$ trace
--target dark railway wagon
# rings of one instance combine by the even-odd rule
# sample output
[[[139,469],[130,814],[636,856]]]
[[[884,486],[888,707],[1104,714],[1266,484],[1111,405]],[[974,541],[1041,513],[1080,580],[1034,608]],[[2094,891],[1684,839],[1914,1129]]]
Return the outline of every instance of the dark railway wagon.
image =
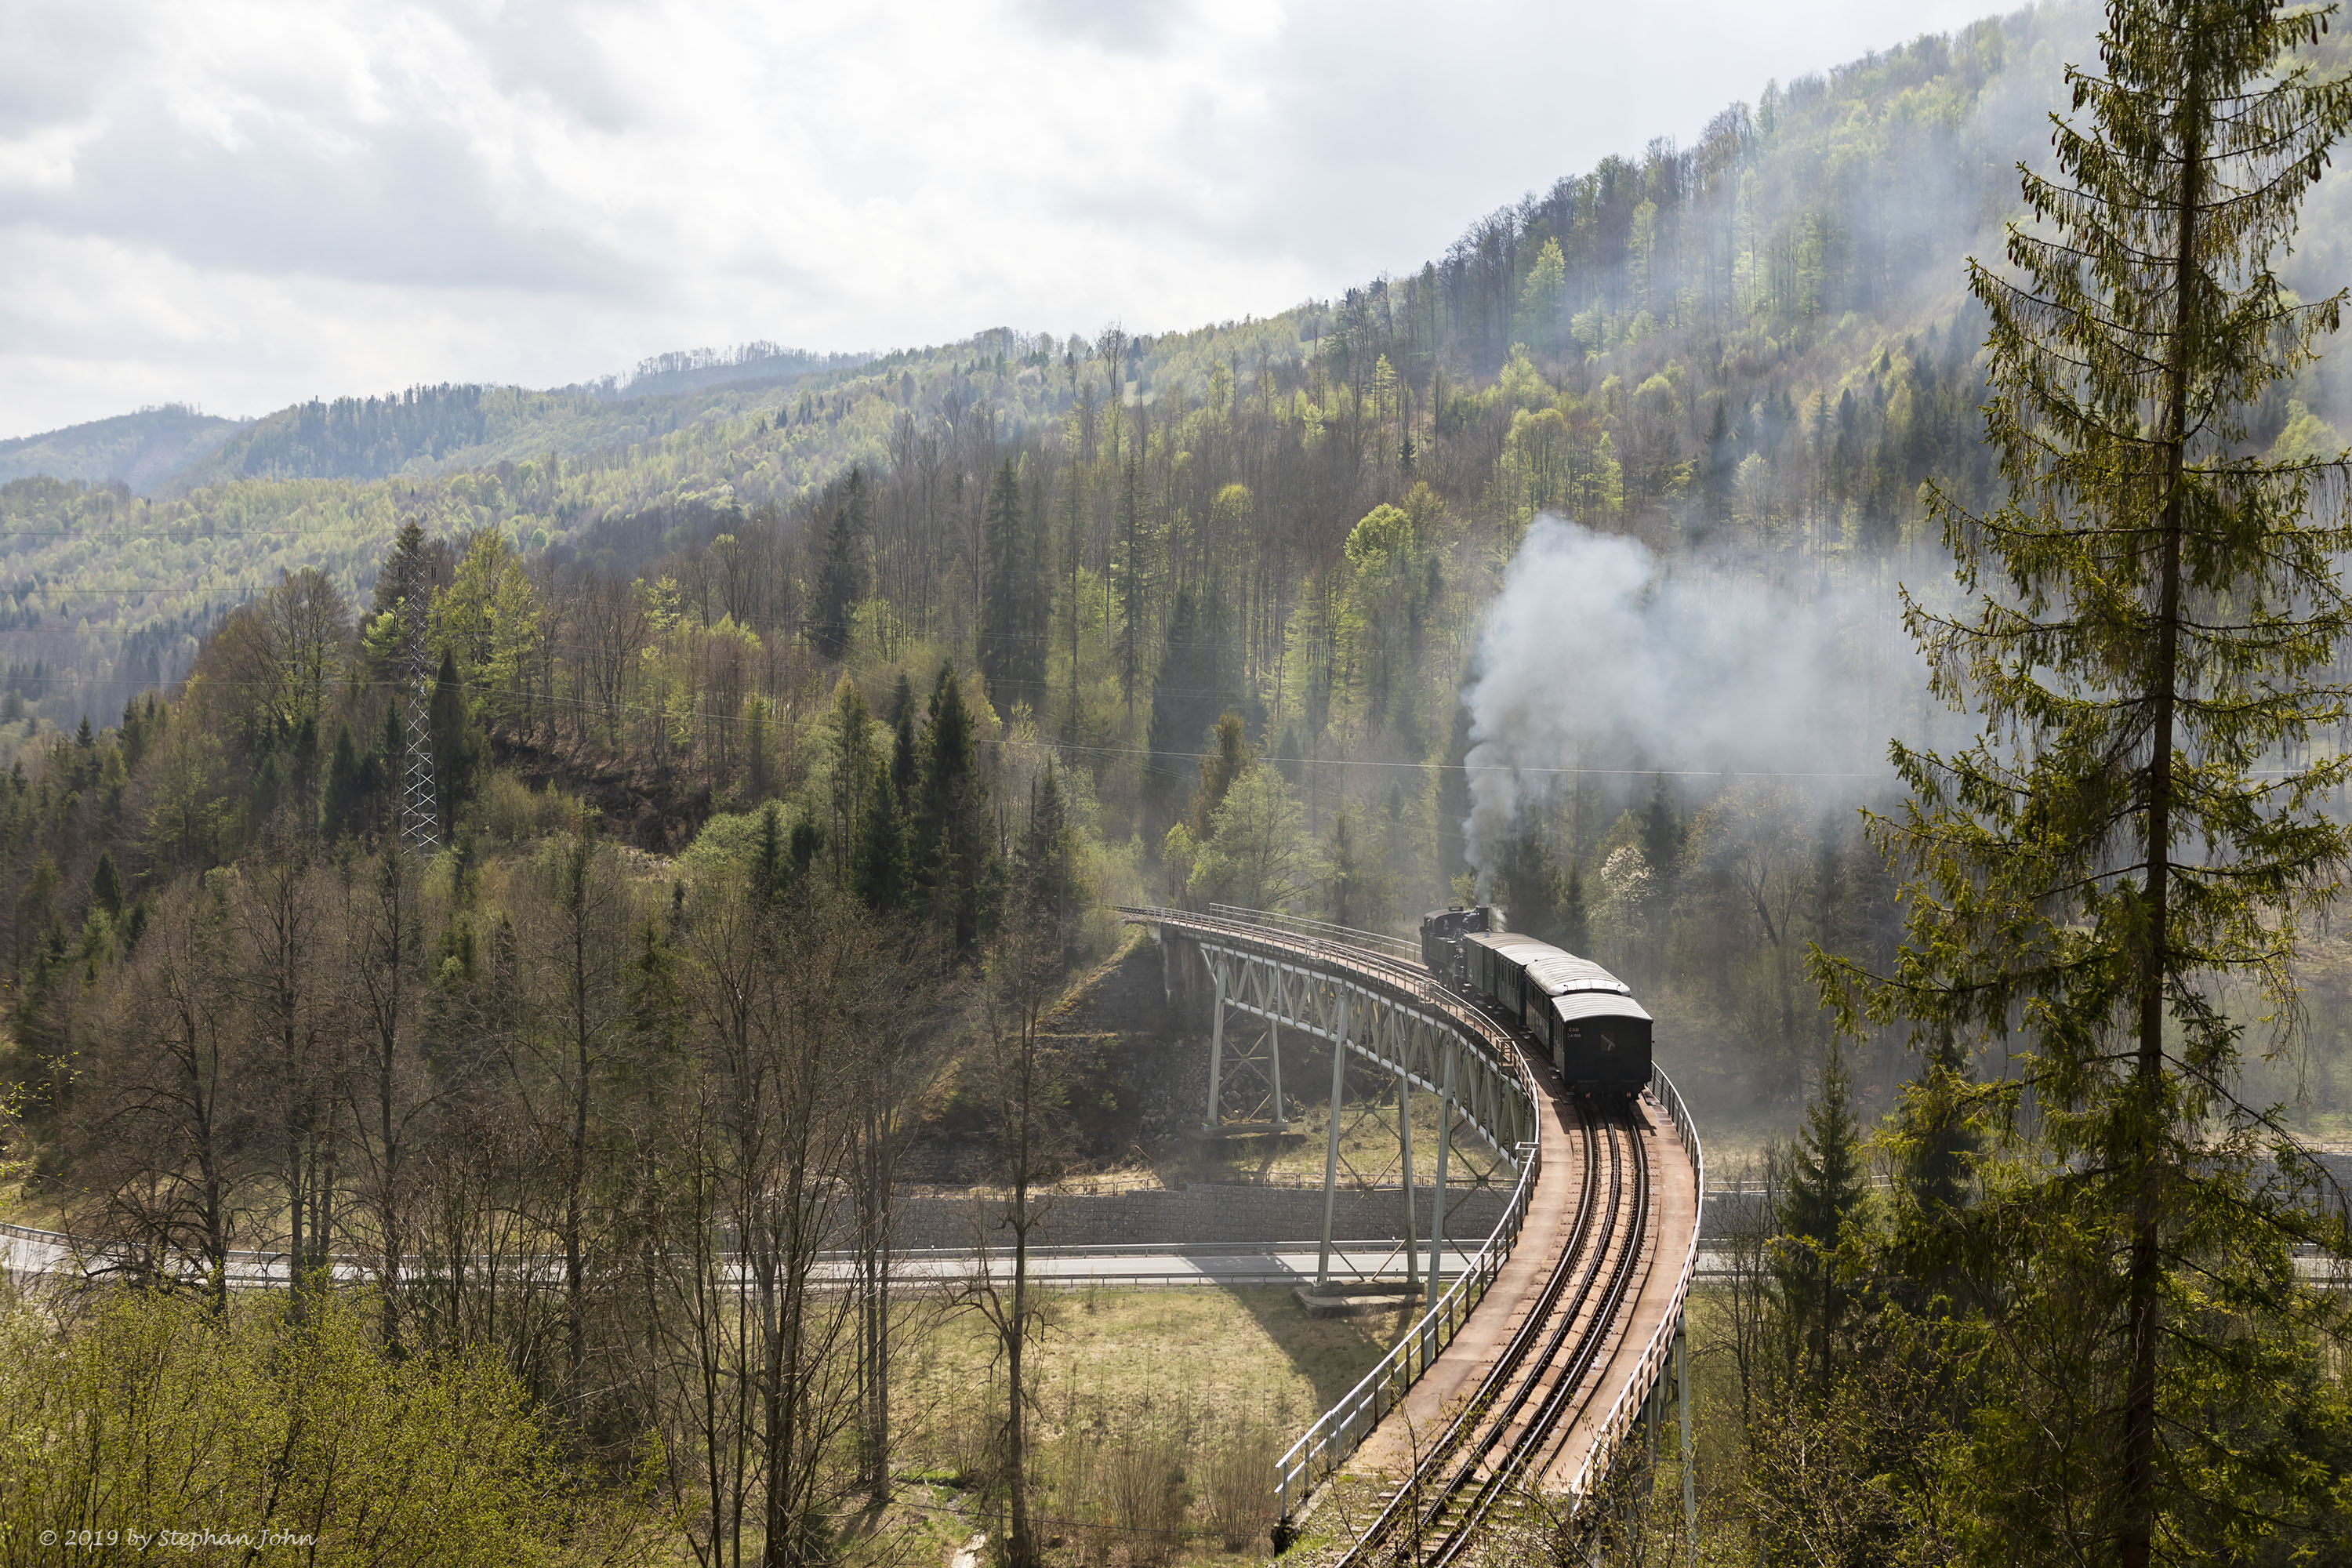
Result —
[[[1551,1059],[1564,1084],[1591,1093],[1631,1094],[1647,1086],[1652,1071],[1653,1021],[1624,984],[1596,963],[1502,927],[1499,912],[1482,908],[1433,912],[1422,922],[1424,959],[1434,976],[1506,1018]]]

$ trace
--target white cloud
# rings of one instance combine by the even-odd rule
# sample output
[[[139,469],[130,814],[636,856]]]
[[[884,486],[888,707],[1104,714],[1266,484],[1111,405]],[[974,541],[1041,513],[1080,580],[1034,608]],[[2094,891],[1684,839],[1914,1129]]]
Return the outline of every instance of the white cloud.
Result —
[[[464,377],[554,383],[616,370],[654,351],[761,337],[824,350],[944,341],[1000,322],[1068,332],[1116,317],[1150,331],[1276,309],[1433,256],[1479,213],[1659,134],[1688,138],[1722,105],[1788,76],[1970,18],[1981,0],[1920,0],[1898,12],[1865,0],[1696,0],[1675,9],[1518,0],[1441,6],[1315,0],[1108,5],[1078,0],[984,0],[883,7],[390,0],[346,5],[216,0],[14,0],[0,67],[0,433],[36,431],[164,399],[256,413],[299,397]]]

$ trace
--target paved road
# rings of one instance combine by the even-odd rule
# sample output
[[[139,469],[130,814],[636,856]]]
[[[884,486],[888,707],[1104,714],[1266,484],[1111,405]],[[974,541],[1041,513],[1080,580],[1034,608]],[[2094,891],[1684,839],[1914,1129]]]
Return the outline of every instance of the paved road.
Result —
[[[1312,1283],[1317,1276],[1319,1247],[1312,1242],[1036,1248],[1031,1255],[1032,1278],[1055,1288],[1087,1285],[1181,1286]],[[91,1269],[86,1250],[60,1233],[0,1224],[0,1269],[19,1277],[79,1275]],[[1401,1284],[1407,1273],[1402,1253],[1393,1244],[1342,1243],[1331,1260],[1335,1279]],[[945,1283],[970,1278],[976,1272],[973,1257],[961,1249],[906,1249],[895,1255],[893,1276],[903,1284]],[[231,1254],[230,1283],[245,1287],[284,1286],[288,1276],[281,1256],[242,1251]],[[829,1254],[819,1265],[819,1278],[846,1279],[851,1267],[845,1257]],[[1467,1265],[1475,1248],[1448,1247],[1446,1271],[1449,1279]],[[1698,1269],[1702,1277],[1722,1272],[1722,1255],[1702,1250]],[[1010,1279],[1011,1259],[1000,1252],[991,1258],[992,1271],[999,1279]],[[340,1278],[363,1279],[360,1266],[346,1261],[336,1268]],[[1425,1244],[1417,1261],[1426,1261]]]
[[[1031,1255],[1032,1278],[1049,1286],[1220,1286],[1312,1283],[1318,1272],[1318,1248],[1315,1241],[1269,1243],[1036,1248]],[[0,1269],[17,1277],[71,1276],[87,1272],[88,1261],[69,1236],[0,1224]],[[1401,1284],[1406,1274],[1402,1253],[1393,1244],[1343,1243],[1332,1258],[1335,1279]],[[975,1259],[961,1249],[909,1249],[895,1254],[893,1278],[906,1284],[944,1284],[972,1277]],[[288,1275],[280,1257],[239,1251],[231,1258],[230,1284],[248,1288],[285,1285]],[[1729,1273],[1729,1254],[1704,1247],[1698,1254],[1696,1275],[1703,1280]],[[851,1266],[842,1255],[829,1255],[818,1265],[819,1279],[846,1280]],[[1474,1255],[1471,1248],[1448,1247],[1447,1278],[1453,1278]],[[2297,1260],[2306,1278],[2324,1278],[2324,1260],[2305,1258]],[[1010,1279],[1011,1258],[1001,1252],[990,1259],[996,1278]],[[364,1279],[360,1266],[347,1262],[337,1266],[339,1279]]]
[[[1315,1241],[1282,1243],[1035,1248],[1030,1258],[1032,1278],[1049,1286],[1111,1285],[1165,1286],[1313,1283],[1318,1274],[1318,1247]],[[12,1226],[0,1226],[0,1268],[19,1277],[68,1277],[107,1270],[105,1260],[68,1235]],[[893,1279],[906,1284],[945,1284],[974,1277],[979,1266],[971,1252],[961,1249],[907,1249],[893,1255]],[[1407,1277],[1404,1257],[1394,1244],[1342,1243],[1332,1258],[1333,1277],[1342,1280],[1401,1282]],[[229,1256],[229,1283],[246,1288],[284,1286],[289,1274],[282,1256],[238,1250]],[[845,1255],[827,1254],[817,1266],[818,1279],[846,1281],[853,1266]],[[1445,1267],[1449,1279],[1467,1265],[1474,1250],[1449,1246]],[[997,1251],[988,1260],[992,1275],[1009,1280],[1013,1263],[1008,1254]],[[335,1267],[338,1278],[363,1279],[362,1266],[345,1260]],[[1426,1263],[1425,1247],[1416,1261]]]

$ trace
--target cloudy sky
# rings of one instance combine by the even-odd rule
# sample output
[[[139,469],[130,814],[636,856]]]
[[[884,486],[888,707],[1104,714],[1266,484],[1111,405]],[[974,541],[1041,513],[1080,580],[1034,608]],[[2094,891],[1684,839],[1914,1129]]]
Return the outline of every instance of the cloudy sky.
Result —
[[[1673,7],[1601,0],[1515,0],[1424,6],[1337,0],[953,0],[942,5],[641,4],[0,0],[0,436],[25,434],[170,400],[250,415],[298,399],[455,378],[553,384],[617,371],[661,350],[763,339],[826,350],[931,343],[998,323],[1065,333],[1116,319],[1144,331],[1275,310],[1432,257],[1479,214],[1658,134],[1687,140],[1723,105],[1782,79],[1984,14],[1982,0],[1685,0]]]

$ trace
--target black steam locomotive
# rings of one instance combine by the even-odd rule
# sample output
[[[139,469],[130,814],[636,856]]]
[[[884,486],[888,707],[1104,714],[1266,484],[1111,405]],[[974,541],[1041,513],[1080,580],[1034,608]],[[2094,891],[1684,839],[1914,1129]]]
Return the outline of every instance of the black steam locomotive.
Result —
[[[1486,905],[1432,911],[1421,925],[1423,963],[1439,981],[1506,1020],[1550,1058],[1565,1086],[1595,1096],[1631,1095],[1648,1086],[1652,1073],[1653,1019],[1633,998],[1629,987],[1597,963],[1503,927],[1502,911]]]

